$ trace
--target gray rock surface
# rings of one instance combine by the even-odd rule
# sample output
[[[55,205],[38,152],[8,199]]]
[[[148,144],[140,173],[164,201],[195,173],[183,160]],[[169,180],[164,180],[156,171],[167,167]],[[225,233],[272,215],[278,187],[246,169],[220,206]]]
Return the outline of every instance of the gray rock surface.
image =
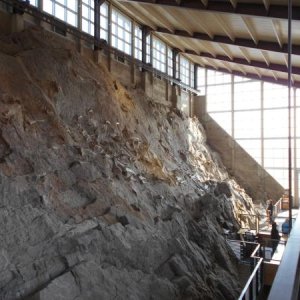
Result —
[[[229,177],[216,154],[211,152],[205,142],[205,133],[197,120],[188,118],[148,98],[139,90],[126,90],[112,78],[105,68],[78,54],[70,43],[55,35],[37,28],[31,28],[24,32],[8,36],[0,35],[0,239],[0,300],[20,299],[39,295],[41,300],[150,299],[236,299],[241,289],[238,283],[236,261],[223,236],[223,229],[238,229],[237,214],[254,212],[251,200],[233,179]]]

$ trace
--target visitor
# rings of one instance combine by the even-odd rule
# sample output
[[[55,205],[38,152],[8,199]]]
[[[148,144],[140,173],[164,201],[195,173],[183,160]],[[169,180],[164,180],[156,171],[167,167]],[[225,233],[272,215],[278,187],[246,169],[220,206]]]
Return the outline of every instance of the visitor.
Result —
[[[289,218],[286,218],[283,224],[282,225],[282,233],[285,234],[289,234]]]
[[[270,199],[268,202],[267,208],[266,212],[267,210],[267,218],[270,224],[272,224],[273,218],[273,200]]]
[[[273,255],[278,245],[280,238],[279,231],[278,233],[277,227],[277,223],[275,222],[272,223],[271,236],[272,251],[272,255]]]

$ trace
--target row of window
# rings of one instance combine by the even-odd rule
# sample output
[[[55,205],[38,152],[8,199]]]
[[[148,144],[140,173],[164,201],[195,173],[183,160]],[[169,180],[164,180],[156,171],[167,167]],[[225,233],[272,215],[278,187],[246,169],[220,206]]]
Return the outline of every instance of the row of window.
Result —
[[[142,60],[142,29],[128,17],[112,7],[111,16],[109,16],[109,9],[108,4],[104,2],[100,7],[100,38],[109,42],[111,46],[129,55],[134,56],[137,60]],[[73,26],[82,28],[81,30],[93,36],[95,30],[94,23],[94,0],[43,0],[43,10],[48,13],[60,19]],[[146,40],[146,62],[151,63],[154,68],[171,76],[173,75],[173,52],[171,47],[156,37],[151,35],[147,35]],[[183,83],[189,86],[194,86],[194,67],[193,63],[182,55],[176,55],[176,76]],[[111,37],[108,36],[109,28],[109,17],[111,17]],[[30,3],[35,6],[38,6],[38,0],[31,0]],[[81,8],[81,16],[80,21],[78,17]]]

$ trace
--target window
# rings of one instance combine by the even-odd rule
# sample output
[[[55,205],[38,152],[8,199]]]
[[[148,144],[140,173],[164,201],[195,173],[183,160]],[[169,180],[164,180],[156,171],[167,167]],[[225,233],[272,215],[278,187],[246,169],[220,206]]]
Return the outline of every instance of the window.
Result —
[[[194,65],[191,61],[190,64],[190,86],[193,88],[195,88],[194,81]]]
[[[38,0],[30,0],[30,5],[32,5],[36,7],[38,6]]]
[[[94,35],[94,0],[82,0],[82,31],[83,31],[90,34],[90,35]]]
[[[222,85],[218,85],[212,86],[212,85],[207,87],[207,110],[208,112],[227,111],[231,111],[231,105],[232,107],[231,100],[232,95],[231,90],[231,85],[229,84],[226,84]]]
[[[44,11],[48,13],[53,15],[59,19],[63,20],[67,23],[76,27],[78,26],[77,22],[78,12],[78,1],[76,0],[44,0]]]
[[[100,38],[105,40],[108,41],[108,4],[104,2],[100,7]]]
[[[234,86],[234,109],[237,110],[258,109],[260,109],[261,105],[261,82],[257,81],[251,81],[253,82],[237,83]]]
[[[197,85],[196,90],[197,88],[198,92],[199,90],[201,95],[205,95],[206,76],[205,75],[206,71],[205,68],[202,68],[198,66],[197,71]]]
[[[166,72],[166,44],[156,38],[153,38],[153,67],[158,70],[162,72]]]
[[[261,114],[260,110],[256,110],[258,111],[243,111],[235,112],[234,115],[234,137],[238,139],[239,138],[248,138],[246,139],[253,138],[260,138],[261,136]]]
[[[146,63],[151,63],[151,35],[149,35],[151,34],[147,35],[146,40]]]
[[[142,60],[142,29],[136,25],[135,28],[135,44],[134,53],[134,57],[139,60]]]
[[[237,139],[238,144],[244,149],[248,152],[248,154],[254,158],[257,162],[261,164],[261,139],[259,138],[257,139]]]
[[[210,70],[208,70],[207,73],[207,85],[212,85],[221,84],[230,83],[231,81],[231,76],[230,74],[226,74],[221,72]]]
[[[268,83],[264,83],[264,108],[286,107],[288,106],[288,91],[287,87],[276,84]]]
[[[173,76],[173,53],[172,48],[168,47],[167,48],[167,65],[168,65],[167,69],[167,73],[169,76]]]
[[[217,112],[215,113],[210,113],[209,115],[224,129],[227,133],[231,135],[232,129],[232,116],[230,112]]]
[[[264,137],[283,137],[288,136],[288,109],[268,109],[264,110]]]
[[[180,58],[180,78],[181,82],[187,85],[190,85],[190,64],[189,60],[182,56]]]
[[[124,52],[129,55],[131,54],[131,37],[132,33],[131,32],[132,24],[131,20],[124,15],[117,11],[118,10],[113,9],[112,12],[112,46]]]
[[[176,54],[176,79],[179,79],[180,74],[179,70],[179,66],[180,60],[181,58],[179,54]]]

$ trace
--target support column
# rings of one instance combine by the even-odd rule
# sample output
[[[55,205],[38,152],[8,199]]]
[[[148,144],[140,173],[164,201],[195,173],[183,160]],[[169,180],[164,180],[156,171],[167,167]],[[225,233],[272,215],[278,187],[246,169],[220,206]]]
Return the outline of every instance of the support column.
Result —
[[[146,26],[143,26],[142,29],[142,61],[145,65],[146,63],[146,55],[147,43],[146,45],[147,31],[148,31]],[[143,70],[144,72],[144,69]]]
[[[82,0],[78,0],[77,13],[77,27],[81,32],[82,30]],[[83,46],[82,44],[83,42],[79,37],[77,41],[78,49],[79,53],[82,53],[83,51]]]
[[[193,69],[194,73],[194,79],[193,88],[197,90],[198,86],[198,69],[199,65],[198,64],[194,64],[194,71]]]
[[[107,41],[110,48],[112,45],[111,33],[112,31],[112,5],[110,1],[108,4],[108,41]],[[109,51],[108,56],[108,70],[111,71],[112,57],[112,55]],[[105,1],[103,0],[101,1],[103,1],[102,3]],[[99,33],[100,35],[100,30]]]
[[[28,0],[24,1],[26,2],[20,3],[20,8],[17,8],[13,7],[12,11],[13,13],[11,19],[11,25],[10,27],[11,33],[20,32],[24,30],[24,11],[23,7],[24,7],[30,4]]]
[[[103,0],[94,0],[94,36],[95,40],[94,45],[94,50],[99,50],[100,36],[100,7],[103,2]]]
[[[41,11],[43,11],[44,4],[44,0],[39,0],[38,3],[38,9]]]
[[[295,208],[299,208],[299,180],[300,180],[299,176],[300,170],[300,166],[297,166],[297,134],[299,134],[297,131],[297,125],[296,127],[297,121],[297,110],[297,101],[296,88],[293,88],[293,104],[294,118],[293,123],[294,127],[293,132],[293,170],[293,174],[294,198],[294,202],[293,204]]]
[[[131,67],[131,82],[133,87],[135,87],[136,83],[135,65],[134,61],[135,55],[135,28],[136,26],[135,22],[131,21],[132,26],[130,27],[132,28],[131,33],[131,54],[132,58]]]
[[[152,74],[148,72],[147,72],[145,68],[142,68],[142,78],[143,88],[146,94],[147,95],[151,97],[153,96],[152,93],[153,88],[152,84],[153,84],[152,78]],[[143,64],[146,64],[147,62],[147,36],[149,36],[150,32],[150,31],[149,27],[145,26],[143,26],[142,29],[142,60]]]
[[[171,98],[172,107],[177,108],[178,106],[178,99],[180,92],[180,91],[179,87],[175,84],[173,83],[172,87]],[[176,61],[179,54],[179,50],[177,48],[173,48],[172,51],[172,68],[173,72],[172,76],[175,80],[176,79],[177,67],[178,67]]]
[[[232,135],[231,144],[232,142],[231,149],[231,170],[232,174],[234,169],[235,169],[235,159],[236,155],[235,154],[236,150],[235,133],[235,118],[234,111],[235,107],[234,102],[235,104],[234,87],[234,75],[231,75],[231,137]]]
[[[260,89],[261,97],[261,108],[260,106],[261,112],[261,160],[260,162],[263,169],[264,169],[264,146],[264,82],[261,82],[261,91]],[[263,173],[262,176],[263,176],[261,179],[263,189],[262,200],[266,200],[269,198],[266,191],[266,182],[265,173]]]

